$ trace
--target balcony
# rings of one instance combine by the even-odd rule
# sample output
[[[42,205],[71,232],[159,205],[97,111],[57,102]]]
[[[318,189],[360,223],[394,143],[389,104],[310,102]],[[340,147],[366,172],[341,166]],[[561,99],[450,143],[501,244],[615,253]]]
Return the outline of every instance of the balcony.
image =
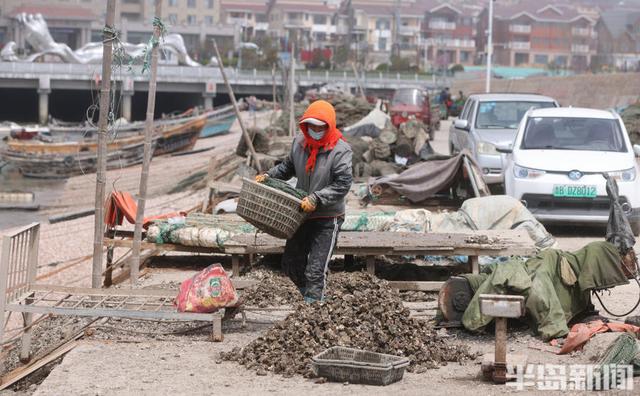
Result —
[[[509,27],[509,31],[513,33],[528,34],[532,33],[531,32],[531,26],[529,25],[524,25],[510,24]]]
[[[254,29],[257,31],[267,31],[269,27],[269,23],[267,22],[258,22],[260,23],[256,23]]]
[[[303,27],[305,26],[304,19],[302,18],[287,18],[284,24],[286,28],[287,27],[292,27],[296,28]]]
[[[515,50],[529,50],[530,48],[530,42],[524,42],[514,41],[509,43],[509,48]]]
[[[249,26],[249,20],[245,17],[227,17],[227,23],[233,25],[238,25],[244,27]]]
[[[445,39],[433,38],[429,38],[425,40],[426,45],[441,48],[475,48],[476,44],[474,40],[464,39],[453,39],[449,38]]]
[[[413,36],[418,34],[420,30],[420,28],[419,27],[405,26],[400,26],[399,30],[399,34],[402,36]]]
[[[590,37],[591,35],[591,29],[587,28],[581,28],[576,27],[572,28],[572,35],[575,36],[586,37]]]
[[[430,20],[428,24],[428,28],[435,30],[455,30],[456,28],[456,23],[454,22],[450,22],[439,20]]]
[[[572,53],[585,54],[590,52],[590,48],[589,45],[577,44],[572,44],[571,49]]]
[[[336,33],[336,27],[335,25],[317,24],[313,24],[311,28],[312,33],[313,32],[324,33]]]
[[[385,38],[389,39],[392,37],[392,33],[391,30],[385,29],[377,29],[372,31],[372,33],[375,38]]]

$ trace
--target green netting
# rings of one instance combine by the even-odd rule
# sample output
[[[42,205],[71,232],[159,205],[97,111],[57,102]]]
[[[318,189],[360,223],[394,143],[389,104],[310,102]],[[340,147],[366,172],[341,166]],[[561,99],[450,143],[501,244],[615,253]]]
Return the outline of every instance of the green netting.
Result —
[[[370,213],[364,212],[359,214],[350,214],[346,215],[345,220],[341,227],[341,231],[384,231],[393,221],[396,212],[380,212]]]
[[[264,182],[265,185],[286,193],[295,197],[301,199],[305,198],[308,194],[306,191],[299,189],[294,188],[285,181],[269,177]]]
[[[638,354],[638,345],[635,337],[628,333],[623,333],[614,341],[609,345],[597,363],[597,367],[594,371],[598,376],[604,374],[606,371],[610,371],[611,367],[626,365],[634,365],[634,375],[640,375],[640,357]]]

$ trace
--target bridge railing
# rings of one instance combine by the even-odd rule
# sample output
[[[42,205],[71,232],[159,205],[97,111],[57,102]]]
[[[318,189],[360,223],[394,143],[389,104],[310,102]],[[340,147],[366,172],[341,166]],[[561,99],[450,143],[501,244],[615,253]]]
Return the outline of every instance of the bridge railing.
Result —
[[[101,64],[34,63],[0,62],[0,74],[9,75],[15,78],[37,78],[44,75],[66,76],[68,80],[80,76],[94,78],[99,78],[101,71]],[[158,80],[169,79],[175,79],[205,81],[209,79],[221,80],[221,74],[217,68],[208,66],[198,67],[170,66],[159,66],[158,71]],[[296,72],[297,81],[314,82],[355,82],[355,74],[351,71],[322,71],[300,70]],[[372,83],[376,82],[387,83],[398,81],[405,83],[412,82],[420,82],[424,83],[432,81],[432,76],[414,73],[395,73],[368,72],[359,74],[361,79]],[[272,81],[271,71],[265,70],[242,70],[227,68],[227,74],[233,82],[240,82],[240,80],[265,80]],[[116,79],[131,78],[138,80],[146,80],[149,75],[143,75],[139,66],[131,67],[124,66],[114,69],[113,74]],[[276,82],[281,83],[282,73],[276,73]]]

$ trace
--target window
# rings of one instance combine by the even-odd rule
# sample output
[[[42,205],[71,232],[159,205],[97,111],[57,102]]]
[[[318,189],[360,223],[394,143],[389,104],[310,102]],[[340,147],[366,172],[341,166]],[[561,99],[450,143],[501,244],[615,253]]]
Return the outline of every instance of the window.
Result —
[[[205,25],[210,26],[211,26],[215,23],[214,22],[213,16],[206,16],[205,15],[204,20]]]
[[[92,30],[91,33],[91,37],[90,41],[93,42],[102,42],[103,38],[103,34],[102,31],[94,30]]]
[[[129,21],[139,21],[143,18],[141,18],[141,14],[137,13],[130,13],[124,12],[122,13],[121,14],[121,18],[125,19]]]
[[[187,15],[187,24],[190,25],[195,25],[197,24],[197,20],[195,15]]]
[[[470,57],[470,55],[469,51],[461,51],[460,54],[460,62],[468,62]]]
[[[256,22],[261,23],[263,23],[268,22],[267,15],[265,14],[255,14],[255,18]]]
[[[207,0],[207,8],[209,9],[213,9],[215,4],[214,1],[215,0]]]
[[[176,7],[177,5],[177,0],[168,0],[168,6],[171,7]]]
[[[386,51],[387,47],[387,38],[379,38],[378,41],[378,51]]]
[[[124,3],[127,4],[139,4],[140,2],[140,0],[124,0]]]
[[[555,107],[554,102],[538,102],[516,101],[486,101],[479,103],[476,119],[476,128],[483,129],[516,129],[522,118],[527,111],[532,108],[546,108]]]
[[[387,19],[378,19],[376,22],[376,29],[381,30],[389,30],[390,28],[390,21]]]
[[[315,40],[320,41],[326,41],[326,33],[322,32],[318,32],[316,33],[315,34]]]
[[[313,15],[313,23],[317,25],[325,25],[327,22],[327,16],[325,15]]]
[[[187,4],[188,8],[196,8],[196,0],[187,0]]]
[[[548,55],[544,55],[538,54],[534,56],[534,63],[537,64],[547,65],[548,63]]]
[[[473,108],[475,103],[472,99],[468,99],[466,103],[462,113],[460,117],[460,119],[465,119],[469,121],[469,125],[471,121],[471,115],[473,112]]]
[[[555,57],[554,62],[557,66],[566,66],[567,62],[567,56],[561,55]]]
[[[628,152],[624,141],[619,123],[613,119],[558,117],[535,117],[528,120],[525,130],[521,149],[585,150],[595,151]]]
[[[177,14],[173,13],[168,15],[168,20],[171,25],[176,25],[177,23]]]
[[[514,59],[516,67],[517,66],[524,64],[528,64],[529,62],[529,54],[527,53],[515,53]]]
[[[394,94],[392,100],[391,105],[409,105],[421,107],[424,101],[425,97],[424,92],[418,89],[412,88],[405,88],[401,89],[397,89]]]

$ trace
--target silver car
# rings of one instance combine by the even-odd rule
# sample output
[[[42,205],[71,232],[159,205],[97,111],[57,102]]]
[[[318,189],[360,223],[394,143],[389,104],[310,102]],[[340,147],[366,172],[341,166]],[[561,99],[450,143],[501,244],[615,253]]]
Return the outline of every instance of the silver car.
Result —
[[[459,116],[450,127],[449,140],[449,149],[451,154],[456,154],[464,149],[468,149],[480,165],[486,183],[503,183],[504,177],[501,156],[496,150],[496,146],[507,146],[513,142],[515,137],[518,126],[525,113],[532,108],[542,108],[559,107],[558,103],[552,98],[535,94],[517,94],[498,93],[494,94],[474,94],[469,96]]]

